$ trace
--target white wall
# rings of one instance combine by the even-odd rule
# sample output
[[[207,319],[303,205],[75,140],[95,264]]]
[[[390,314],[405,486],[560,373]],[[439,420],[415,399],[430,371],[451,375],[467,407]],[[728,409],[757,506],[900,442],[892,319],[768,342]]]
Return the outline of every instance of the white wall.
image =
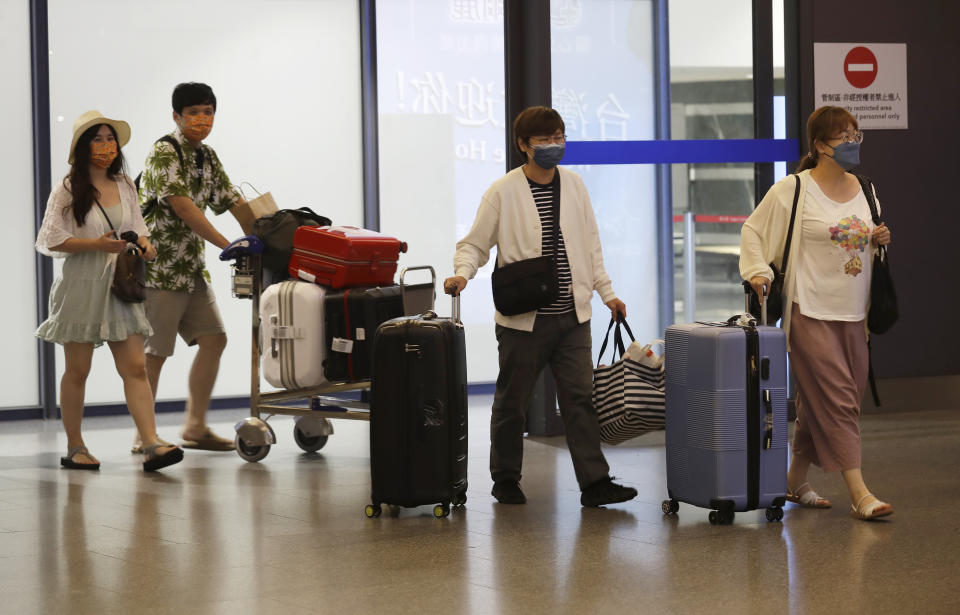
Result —
[[[154,140],[173,129],[170,98],[174,85],[184,81],[202,81],[211,85],[219,101],[216,123],[207,143],[214,147],[233,183],[249,181],[262,191],[270,190],[281,208],[308,206],[342,224],[362,225],[362,190],[359,14],[357,2],[338,0],[221,0],[213,1],[167,0],[161,3],[144,0],[49,0],[52,167],[54,182],[64,175],[73,120],[84,111],[94,108],[132,124],[132,140],[124,149],[131,176],[137,175]],[[207,262],[229,338],[214,396],[249,395],[251,302],[230,298],[230,268],[219,261],[217,248],[207,245]],[[123,392],[107,348],[97,351],[87,390],[87,402],[119,402]],[[179,341],[174,356],[165,364],[158,395],[160,399],[185,398],[188,369],[195,352]],[[243,234],[230,214],[212,217],[213,224],[228,238]],[[62,369],[62,353],[58,353],[58,374]]]
[[[0,358],[0,408],[34,406],[39,403],[37,343],[33,333],[37,326],[36,313],[36,277],[33,243],[35,238],[33,172],[32,118],[29,4],[24,0],[15,2],[5,1],[0,4],[0,81],[3,85],[3,92],[0,96],[0,110],[6,119],[4,145],[0,152],[0,180],[4,193],[4,222],[0,227],[0,243],[5,258],[3,307],[0,311],[4,324],[3,349]]]

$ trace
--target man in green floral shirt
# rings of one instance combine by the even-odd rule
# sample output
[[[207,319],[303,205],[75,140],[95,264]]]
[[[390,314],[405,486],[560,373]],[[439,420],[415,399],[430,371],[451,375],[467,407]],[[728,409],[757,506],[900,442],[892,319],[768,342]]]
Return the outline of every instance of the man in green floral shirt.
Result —
[[[201,142],[210,134],[216,110],[216,97],[208,85],[200,83],[182,83],[175,88],[172,96],[175,131],[157,141],[147,158],[140,185],[141,200],[151,239],[157,250],[157,259],[147,265],[146,313],[155,332],[146,342],[146,369],[155,398],[160,372],[167,357],[172,356],[177,333],[189,345],[198,345],[198,350],[189,375],[189,392],[183,431],[184,447],[211,450],[232,450],[232,440],[215,435],[207,426],[206,413],[227,338],[205,267],[204,248],[207,241],[222,249],[230,242],[209,223],[204,211],[209,208],[218,216],[241,202],[242,198],[234,189],[214,150]]]

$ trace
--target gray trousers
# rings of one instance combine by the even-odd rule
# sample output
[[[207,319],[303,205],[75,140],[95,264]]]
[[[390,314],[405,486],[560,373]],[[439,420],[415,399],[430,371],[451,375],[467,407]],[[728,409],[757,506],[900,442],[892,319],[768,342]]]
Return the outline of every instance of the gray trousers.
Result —
[[[559,407],[565,428],[565,433],[577,480],[582,489],[608,476],[609,467],[601,450],[599,423],[592,401],[592,344],[589,322],[578,324],[575,312],[562,315],[537,315],[533,331],[527,332],[496,325],[499,354],[499,372],[493,404],[490,430],[491,444],[490,464],[491,476],[495,482],[505,480],[519,481],[521,477],[526,406],[538,377],[546,365],[550,366],[556,381]]]

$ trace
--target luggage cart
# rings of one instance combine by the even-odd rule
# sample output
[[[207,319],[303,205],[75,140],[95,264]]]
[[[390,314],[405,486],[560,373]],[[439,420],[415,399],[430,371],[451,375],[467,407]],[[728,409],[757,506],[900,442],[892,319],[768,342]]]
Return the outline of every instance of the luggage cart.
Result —
[[[275,415],[294,416],[293,438],[302,451],[314,452],[323,448],[334,431],[331,419],[370,420],[369,399],[370,380],[342,383],[335,383],[301,389],[260,392],[260,297],[263,285],[260,253],[242,253],[232,256],[227,248],[221,256],[222,260],[235,259],[233,265],[233,296],[240,298],[250,298],[252,303],[251,370],[250,415],[235,425],[235,443],[238,456],[249,462],[257,462],[265,458],[277,440],[273,427],[267,421]],[[431,266],[418,266],[402,269],[399,282],[404,313],[409,315],[422,313],[432,309],[435,301],[436,274]],[[430,271],[431,282],[411,285],[405,283],[405,275],[416,270]],[[360,392],[360,400],[345,398],[342,394]]]

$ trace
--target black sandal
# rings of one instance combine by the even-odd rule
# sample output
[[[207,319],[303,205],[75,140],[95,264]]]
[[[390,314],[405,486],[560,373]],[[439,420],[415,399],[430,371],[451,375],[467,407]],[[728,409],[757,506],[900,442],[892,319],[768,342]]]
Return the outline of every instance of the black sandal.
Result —
[[[170,446],[170,445],[158,442],[143,449],[145,460],[143,464],[143,472],[152,472],[180,462],[184,456],[183,450],[175,446],[173,449],[162,455],[157,453],[157,449],[161,447]]]
[[[68,450],[67,456],[60,459],[61,466],[67,469],[96,470],[100,469],[100,463],[79,463],[73,460],[77,454],[84,454],[90,456],[89,452],[85,445],[81,445]]]

